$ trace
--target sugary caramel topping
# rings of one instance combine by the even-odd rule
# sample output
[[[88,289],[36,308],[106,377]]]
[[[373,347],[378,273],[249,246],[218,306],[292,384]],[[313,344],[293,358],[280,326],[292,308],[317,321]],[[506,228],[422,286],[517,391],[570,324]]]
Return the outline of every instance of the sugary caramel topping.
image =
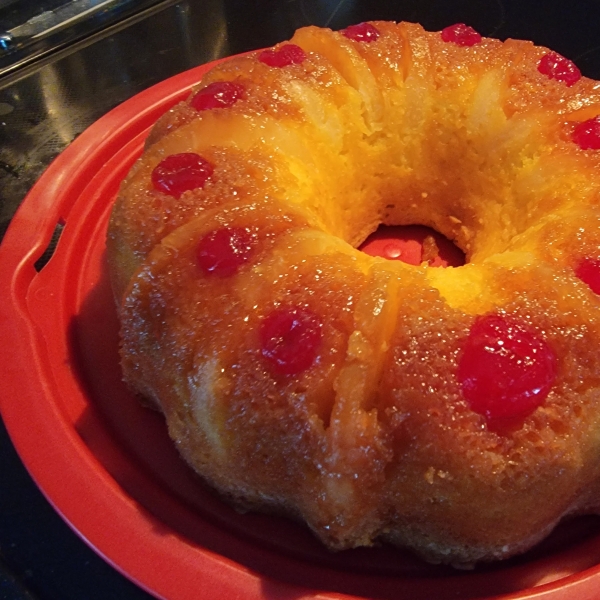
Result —
[[[359,42],[363,42],[370,43],[376,41],[380,36],[379,30],[373,25],[364,21],[363,23],[349,26],[340,32],[349,39]]]
[[[182,153],[169,156],[162,160],[153,170],[151,176],[152,185],[156,190],[177,198],[187,191],[203,187],[214,171],[212,164],[196,153]]]
[[[459,363],[458,378],[465,398],[473,411],[485,416],[489,424],[493,426],[503,421],[526,417],[544,402],[552,387],[557,373],[557,361],[554,353],[546,341],[518,323],[510,321],[499,315],[487,315],[478,318],[472,326]]]
[[[451,42],[461,46],[469,47],[477,44],[481,42],[482,36],[475,30],[473,28],[462,23],[460,23],[444,28],[441,32],[442,39],[446,42]]]
[[[600,115],[594,118],[589,119],[578,124],[573,131],[572,135],[572,139],[581,149],[586,150],[590,149],[595,150],[600,150]]]
[[[229,81],[214,82],[197,92],[192,98],[190,103],[193,108],[199,111],[221,108],[227,108],[232,106],[244,95],[245,87],[240,83]]]
[[[577,66],[571,61],[555,52],[549,52],[541,58],[538,64],[538,71],[552,79],[565,83],[569,87],[578,82],[581,78],[581,73]]]
[[[322,323],[320,317],[312,311],[304,307],[280,307],[268,314],[262,321],[260,331],[260,341],[262,354],[266,361],[271,372],[277,375],[296,375],[306,370],[313,364],[318,353],[322,337]]]
[[[235,274],[242,265],[250,260],[255,248],[255,238],[247,228],[233,227],[214,230],[203,237],[200,241],[197,248],[197,262],[200,269],[204,274],[225,277]]]
[[[306,56],[305,52],[298,46],[294,44],[286,44],[277,48],[264,50],[260,54],[258,58],[259,61],[269,66],[279,68],[285,67],[294,64],[300,64],[305,60]]]

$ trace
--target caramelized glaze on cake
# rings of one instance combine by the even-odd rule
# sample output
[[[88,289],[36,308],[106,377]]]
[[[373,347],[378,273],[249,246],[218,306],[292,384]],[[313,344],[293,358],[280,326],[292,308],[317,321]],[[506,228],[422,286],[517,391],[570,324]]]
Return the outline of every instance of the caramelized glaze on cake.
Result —
[[[566,515],[599,512],[600,450],[600,298],[600,84],[582,76],[572,61],[526,41],[486,39],[464,24],[429,33],[417,24],[372,22],[337,32],[308,26],[274,48],[229,60],[212,69],[189,97],[160,119],[148,138],[145,152],[123,184],[110,222],[108,256],[122,327],[122,362],[126,382],[164,412],[170,433],[186,461],[228,500],[243,508],[282,512],[301,519],[332,549],[349,548],[385,540],[411,548],[430,561],[463,565],[510,556],[532,547]],[[455,242],[467,255],[464,267],[440,269],[369,256],[356,249],[379,225],[428,225]]]

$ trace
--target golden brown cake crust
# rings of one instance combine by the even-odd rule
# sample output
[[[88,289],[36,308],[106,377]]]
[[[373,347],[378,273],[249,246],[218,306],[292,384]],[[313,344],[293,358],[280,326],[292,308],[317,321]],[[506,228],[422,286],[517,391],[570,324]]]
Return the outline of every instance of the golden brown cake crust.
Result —
[[[525,551],[549,533],[565,515],[600,511],[600,371],[596,352],[600,338],[600,304],[592,274],[600,270],[600,119],[597,149],[580,144],[582,124],[594,123],[600,113],[600,83],[576,75],[571,62],[559,56],[558,71],[545,72],[550,51],[525,41],[478,38],[471,46],[457,42],[457,28],[428,33],[417,24],[374,22],[341,32],[305,27],[267,56],[257,53],[231,59],[212,69],[184,101],[161,118],[150,134],[144,154],[122,185],[108,233],[108,259],[122,327],[122,364],[126,382],[164,412],[171,435],[185,460],[229,501],[245,508],[282,512],[303,520],[329,548],[344,549],[384,540],[411,548],[429,561],[463,565],[503,558]],[[465,267],[439,269],[370,257],[355,248],[381,224],[416,224],[431,226],[455,242],[467,254]],[[181,190],[177,178],[164,182],[165,160],[185,154],[199,157],[200,182]],[[524,355],[489,383],[490,394],[471,391],[485,375],[477,364],[524,348]],[[506,416],[495,396],[508,402],[535,402]]]

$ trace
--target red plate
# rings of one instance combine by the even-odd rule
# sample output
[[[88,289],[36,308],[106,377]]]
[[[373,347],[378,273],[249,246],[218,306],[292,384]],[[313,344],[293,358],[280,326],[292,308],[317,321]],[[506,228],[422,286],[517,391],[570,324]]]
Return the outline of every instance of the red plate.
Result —
[[[206,65],[167,80],[116,108],[83,133],[49,168],[20,207],[0,247],[0,360],[4,370],[0,383],[0,408],[13,442],[38,485],[57,510],[82,538],[119,570],[157,597],[172,600],[244,600],[375,598],[387,599],[528,598],[555,600],[598,598],[600,587],[600,527],[597,519],[579,519],[560,527],[545,543],[523,557],[467,572],[428,565],[402,551],[386,547],[330,554],[300,525],[281,519],[258,515],[240,515],[219,501],[179,459],[160,415],[142,408],[121,382],[117,353],[118,327],[104,262],[105,232],[110,209],[122,178],[140,153],[147,130],[160,115],[181,98],[211,65]],[[38,273],[33,266],[46,247],[58,222],[65,225],[57,250],[48,264]]]

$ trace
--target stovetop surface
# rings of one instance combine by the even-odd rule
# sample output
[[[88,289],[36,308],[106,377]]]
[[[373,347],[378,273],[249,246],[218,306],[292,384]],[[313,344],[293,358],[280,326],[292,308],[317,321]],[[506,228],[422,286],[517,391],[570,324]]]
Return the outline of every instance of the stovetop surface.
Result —
[[[585,75],[600,80],[600,6],[596,0],[557,1],[513,0],[315,0],[193,0],[181,2],[166,1],[126,2],[126,11],[98,23],[79,23],[77,31],[49,37],[29,53],[0,53],[0,240],[22,200],[52,160],[91,124],[115,106],[157,82],[216,58],[270,45],[290,37],[296,28],[310,24],[340,29],[352,23],[376,19],[416,21],[433,31],[456,22],[466,22],[488,37],[528,39],[551,48],[575,61]],[[112,568],[72,532],[37,489],[19,459],[4,428],[0,422],[0,599],[89,600],[145,599],[151,597]],[[19,23],[15,0],[0,2],[0,30],[14,29]],[[59,1],[45,3],[57,8]]]

